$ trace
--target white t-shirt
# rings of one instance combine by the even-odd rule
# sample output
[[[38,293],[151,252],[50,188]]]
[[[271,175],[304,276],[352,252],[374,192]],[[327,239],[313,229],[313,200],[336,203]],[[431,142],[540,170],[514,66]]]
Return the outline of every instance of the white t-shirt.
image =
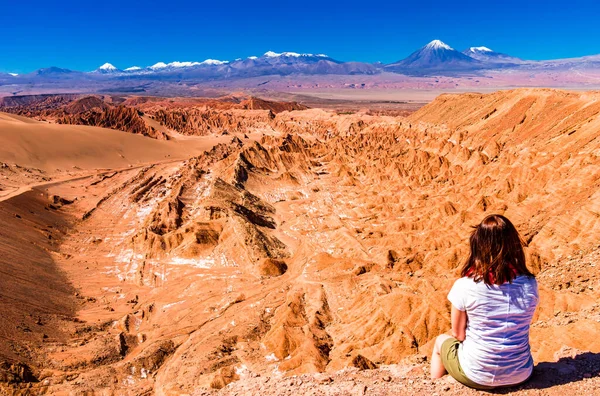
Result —
[[[520,275],[510,283],[488,286],[483,281],[476,283],[472,278],[464,277],[457,280],[448,295],[448,299],[457,309],[467,312],[466,339],[459,345],[458,358],[465,375],[471,380],[481,385],[490,386],[514,385],[526,380],[532,374],[533,366],[529,342],[529,327],[539,299],[536,278]]]

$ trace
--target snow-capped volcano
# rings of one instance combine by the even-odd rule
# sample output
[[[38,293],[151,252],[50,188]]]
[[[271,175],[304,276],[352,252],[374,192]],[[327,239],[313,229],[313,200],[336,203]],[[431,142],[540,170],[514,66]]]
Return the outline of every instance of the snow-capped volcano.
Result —
[[[115,73],[121,71],[113,65],[109,63],[106,63],[102,65],[97,69],[93,72],[106,74],[109,73]]]
[[[462,52],[464,54],[472,58],[483,62],[497,64],[518,64],[523,62],[521,59],[514,57],[501,53],[496,52],[489,48],[484,46],[480,46],[478,47],[471,47]]]
[[[104,64],[98,68],[99,70],[114,71],[118,69],[113,65],[109,63],[106,63]]]
[[[437,40],[437,39],[432,41],[425,46],[424,49],[428,49],[435,50],[440,49],[449,50],[453,50],[453,48],[448,45],[440,40]]]
[[[479,69],[483,66],[481,62],[462,53],[454,49],[440,40],[434,40],[402,60],[386,66],[388,70],[411,74],[429,74],[441,71],[448,72],[457,72],[470,71]]]

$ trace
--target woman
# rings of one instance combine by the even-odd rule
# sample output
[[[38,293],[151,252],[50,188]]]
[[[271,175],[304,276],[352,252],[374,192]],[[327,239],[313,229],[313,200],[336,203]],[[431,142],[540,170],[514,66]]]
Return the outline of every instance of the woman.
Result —
[[[431,361],[431,378],[440,378],[447,372],[458,381],[472,388],[489,390],[496,387],[517,385],[528,380],[534,367],[529,344],[529,327],[539,299],[536,279],[526,266],[522,239],[514,226],[506,217],[499,215],[489,215],[476,227],[470,238],[470,254],[461,271],[461,278],[455,282],[448,296],[451,305],[452,337],[445,335],[437,336]]]

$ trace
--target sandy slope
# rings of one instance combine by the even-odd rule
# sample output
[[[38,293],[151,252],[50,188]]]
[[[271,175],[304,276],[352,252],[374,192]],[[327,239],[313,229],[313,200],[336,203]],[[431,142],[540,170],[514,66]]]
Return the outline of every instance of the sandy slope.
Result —
[[[50,173],[60,170],[121,168],[130,165],[136,165],[168,159],[185,158],[200,153],[220,141],[217,137],[192,140],[186,140],[185,144],[181,144],[177,141],[162,142],[131,134],[102,128],[82,126],[61,125],[38,122],[27,118],[0,112],[0,156],[2,162],[18,164],[24,167],[34,167]]]
[[[176,138],[169,141],[160,141],[124,132],[96,127],[52,124],[6,113],[0,113],[0,199],[4,200],[37,186],[46,185],[54,181],[64,181],[97,174],[102,171],[118,169],[135,168],[152,163],[173,161],[199,154],[226,138],[213,136]]]
[[[0,364],[0,382],[11,379],[13,374],[21,378],[29,378],[30,372],[21,362],[42,359],[40,343],[55,340],[68,340],[65,332],[73,323],[77,307],[77,297],[70,281],[56,265],[59,244],[76,220],[57,210],[64,205],[70,205],[71,201],[48,195],[47,189],[59,190],[61,185],[68,182],[72,199],[86,200],[86,192],[75,188],[74,183],[112,178],[120,172],[136,171],[142,164],[173,161],[177,158],[186,158],[214,145],[220,138],[187,138],[184,144],[178,141],[163,142],[122,132],[99,128],[49,124],[14,115],[0,113],[0,202],[0,216],[3,226],[0,232],[0,266],[2,273],[0,280],[0,311],[3,317],[0,326],[0,355],[5,359]]]

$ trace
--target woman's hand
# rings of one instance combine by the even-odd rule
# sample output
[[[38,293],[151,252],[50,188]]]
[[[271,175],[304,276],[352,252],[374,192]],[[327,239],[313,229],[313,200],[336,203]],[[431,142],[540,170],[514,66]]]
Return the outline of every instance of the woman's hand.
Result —
[[[461,342],[464,341],[466,334],[467,316],[466,311],[461,311],[457,309],[454,305],[452,305],[451,312],[452,336]]]

